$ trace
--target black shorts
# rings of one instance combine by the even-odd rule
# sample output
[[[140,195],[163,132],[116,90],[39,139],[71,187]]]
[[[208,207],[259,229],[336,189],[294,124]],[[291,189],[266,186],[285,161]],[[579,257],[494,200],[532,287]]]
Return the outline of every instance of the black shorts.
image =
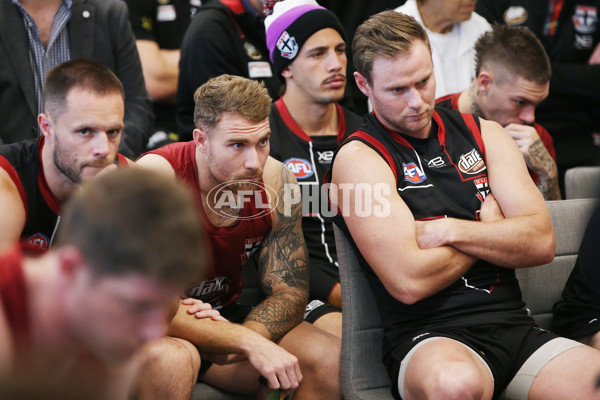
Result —
[[[305,310],[304,316],[304,320],[312,324],[318,319],[324,315],[334,312],[340,312],[343,310],[336,306],[331,305],[330,303],[326,303],[319,300],[311,300],[308,304]]]
[[[386,359],[385,363],[392,381],[392,392],[395,399],[401,399],[397,386],[398,376],[401,362],[412,348],[423,340],[434,337],[446,337],[462,343],[481,356],[491,370],[494,380],[494,398],[498,397],[511,381],[524,362],[540,347],[558,336],[553,333],[534,326],[508,325],[485,325],[476,327],[433,331],[418,332],[410,339],[406,340],[394,349]]]

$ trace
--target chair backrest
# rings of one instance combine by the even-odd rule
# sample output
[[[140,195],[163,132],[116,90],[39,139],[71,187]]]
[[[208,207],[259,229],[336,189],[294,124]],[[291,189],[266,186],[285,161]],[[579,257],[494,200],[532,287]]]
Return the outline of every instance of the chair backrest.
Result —
[[[343,313],[343,327],[341,369],[341,384],[345,400],[381,400],[392,399],[388,374],[382,362],[382,345],[383,331],[380,317],[374,297],[364,272],[361,267],[352,245],[341,230],[334,225],[336,248],[340,272],[340,279],[342,291]]]
[[[580,167],[575,167],[567,169],[565,173],[565,191],[566,199],[589,198],[596,198],[600,197],[600,166],[584,166]]]
[[[588,222],[596,204],[596,199],[574,199],[568,200],[545,201],[551,218],[556,240],[555,257],[553,261],[548,264],[537,267],[518,269],[517,275],[526,305],[539,326],[545,329],[550,329],[552,317],[552,306],[561,298],[561,294],[567,280],[574,266],[581,241]],[[535,237],[531,241],[535,246]]]

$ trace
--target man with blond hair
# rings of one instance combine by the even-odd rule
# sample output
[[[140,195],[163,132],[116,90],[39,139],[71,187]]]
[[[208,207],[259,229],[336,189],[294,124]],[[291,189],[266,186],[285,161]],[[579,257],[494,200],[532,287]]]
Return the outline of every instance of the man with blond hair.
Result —
[[[308,296],[307,254],[301,227],[301,205],[298,199],[299,191],[295,178],[289,169],[269,156],[269,113],[271,99],[264,85],[250,79],[223,74],[204,83],[194,94],[195,103],[193,141],[171,144],[142,156],[137,162],[141,166],[154,169],[184,181],[194,192],[206,226],[213,257],[207,278],[201,282],[190,282],[189,296],[209,303],[230,321],[196,318],[181,308],[170,324],[169,333],[172,337],[160,341],[148,352],[152,361],[141,388],[142,398],[188,399],[197,375],[201,354],[202,362],[199,379],[218,387],[239,393],[254,394],[259,390],[259,381],[273,389],[295,392],[294,399],[335,399],[341,397],[338,377],[340,352],[339,339],[302,320]],[[235,302],[242,290],[242,268],[257,268],[264,300],[252,308]],[[257,267],[251,264],[256,259]]]

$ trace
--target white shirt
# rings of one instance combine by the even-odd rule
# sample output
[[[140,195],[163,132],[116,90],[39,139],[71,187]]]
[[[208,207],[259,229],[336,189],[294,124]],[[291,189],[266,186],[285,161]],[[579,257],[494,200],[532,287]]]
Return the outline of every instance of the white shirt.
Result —
[[[432,32],[424,25],[415,0],[407,0],[405,4],[394,10],[414,17],[425,29],[428,35],[432,49],[432,55],[436,85],[435,98],[459,92],[467,88],[475,77],[474,44],[481,34],[491,29],[490,24],[482,17],[474,12],[469,20],[456,24],[450,32],[444,34]]]

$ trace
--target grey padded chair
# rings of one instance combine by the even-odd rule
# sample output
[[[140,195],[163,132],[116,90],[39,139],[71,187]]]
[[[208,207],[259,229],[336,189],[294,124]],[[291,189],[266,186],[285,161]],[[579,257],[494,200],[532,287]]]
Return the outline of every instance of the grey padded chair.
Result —
[[[385,400],[392,399],[390,388],[391,383],[382,362],[381,346],[383,333],[381,321],[372,292],[351,243],[337,226],[334,226],[343,300],[343,328],[341,370],[341,384],[345,400]],[[543,328],[547,329],[551,322],[553,304],[559,300],[565,283],[574,265],[581,240],[589,219],[596,203],[594,199],[546,201],[556,238],[555,259],[547,265],[516,270],[526,304],[537,323]],[[536,245],[533,238],[532,245]]]
[[[574,266],[581,241],[589,220],[596,204],[596,199],[572,199],[566,200],[545,201],[552,221],[556,239],[555,256],[553,261],[543,266],[521,269],[516,271],[525,302],[533,317],[541,328],[550,329],[553,305],[560,299],[563,288]],[[532,245],[535,245],[535,239],[532,237]]]
[[[566,199],[589,198],[596,198],[600,197],[600,166],[581,166],[567,169],[565,173],[565,195]]]
[[[381,361],[382,357],[381,346],[383,334],[379,312],[366,277],[359,263],[354,250],[350,242],[339,228],[334,225],[337,252],[340,274],[343,308],[343,330],[341,358],[341,382],[344,400],[382,400],[393,399],[390,390],[390,381],[386,370]]]

